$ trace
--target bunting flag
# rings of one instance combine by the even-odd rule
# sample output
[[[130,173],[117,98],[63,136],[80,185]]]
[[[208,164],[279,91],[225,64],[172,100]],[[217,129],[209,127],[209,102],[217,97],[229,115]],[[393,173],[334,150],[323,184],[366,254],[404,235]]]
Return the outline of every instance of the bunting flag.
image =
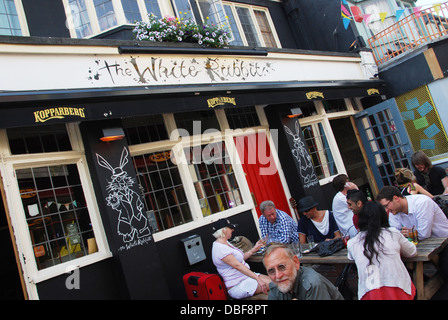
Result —
[[[341,15],[343,22],[344,28],[347,29],[350,23],[351,19],[351,14],[349,9],[348,4],[346,0],[342,0],[341,5]]]
[[[65,203],[61,203],[50,201],[49,201],[43,206],[46,208],[50,207],[53,204],[55,204],[59,210],[63,205],[66,209],[67,210],[69,210],[70,205],[73,205],[73,207],[77,208],[77,203],[75,199],[73,202]]]
[[[364,21],[365,24],[368,25],[373,14],[362,14],[361,9],[356,6],[349,6],[348,0],[341,0],[341,16],[345,29],[347,29],[350,23],[350,21],[354,20],[359,23]],[[383,23],[388,15],[388,12],[381,12],[379,13],[374,13],[375,17],[379,17]],[[395,13],[396,21],[399,21],[406,9],[398,9]],[[420,17],[422,8],[421,6],[413,8],[413,12],[418,19]],[[441,3],[437,3],[432,5],[433,8],[438,15],[441,8]]]
[[[400,9],[396,11],[396,21],[399,21],[399,19],[405,10],[406,9]]]
[[[419,7],[414,7],[413,9],[415,15],[416,13],[416,17],[419,18],[420,16],[420,12],[422,7],[421,6]]]
[[[341,4],[341,14],[342,18],[343,18],[351,20],[351,14],[348,8],[342,3]]]
[[[370,22],[371,14],[364,14],[363,17],[365,24],[368,24]]]

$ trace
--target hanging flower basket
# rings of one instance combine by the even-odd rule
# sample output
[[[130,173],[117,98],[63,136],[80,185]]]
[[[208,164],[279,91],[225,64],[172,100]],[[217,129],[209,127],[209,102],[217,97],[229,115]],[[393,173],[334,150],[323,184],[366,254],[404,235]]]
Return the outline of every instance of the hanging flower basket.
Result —
[[[140,41],[163,42],[182,42],[197,43],[202,46],[217,48],[221,48],[228,45],[230,41],[230,35],[228,31],[215,25],[207,23],[202,26],[198,26],[192,19],[179,19],[175,17],[166,16],[160,20],[152,13],[148,15],[149,22],[141,21],[137,22],[133,31],[136,35],[136,39]]]

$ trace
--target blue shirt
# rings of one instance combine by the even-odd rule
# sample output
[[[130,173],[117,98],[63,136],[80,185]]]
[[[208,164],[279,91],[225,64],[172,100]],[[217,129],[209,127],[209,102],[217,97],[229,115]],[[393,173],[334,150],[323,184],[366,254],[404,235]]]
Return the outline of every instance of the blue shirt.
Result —
[[[332,212],[329,210],[329,220],[328,218],[329,228],[328,233],[324,235],[319,231],[310,219],[304,216],[299,220],[298,225],[298,232],[306,235],[307,236],[312,235],[316,243],[324,241],[327,239],[333,239],[335,236],[334,232],[339,231],[339,229]]]
[[[276,213],[277,217],[275,222],[272,224],[262,215],[259,219],[259,224],[262,236],[264,239],[268,234],[269,236],[268,242],[278,242],[282,243],[287,244],[299,241],[299,237],[297,231],[297,225],[295,221],[286,213],[280,210],[276,209]]]

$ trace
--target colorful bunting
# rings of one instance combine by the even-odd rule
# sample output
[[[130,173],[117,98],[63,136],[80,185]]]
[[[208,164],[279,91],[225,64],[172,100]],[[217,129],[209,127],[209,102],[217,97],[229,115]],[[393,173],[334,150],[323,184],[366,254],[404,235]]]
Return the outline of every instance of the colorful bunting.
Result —
[[[399,19],[405,10],[406,9],[400,9],[396,11],[396,21],[399,21]]]
[[[364,21],[365,24],[368,25],[373,14],[363,14],[360,8],[356,6],[349,6],[348,0],[341,0],[341,16],[345,29],[347,29],[352,19],[359,23]],[[406,9],[399,9],[395,11],[396,21],[399,21]],[[388,12],[381,12],[377,14],[375,12],[375,16],[378,16],[383,23],[388,15]],[[420,17],[422,8],[421,6],[413,8],[413,12],[418,19]],[[437,3],[432,6],[436,13],[438,14],[441,9],[441,3]]]
[[[419,18],[420,16],[420,12],[422,7],[421,6],[419,7],[414,7],[413,9],[415,15],[416,13],[416,17]]]

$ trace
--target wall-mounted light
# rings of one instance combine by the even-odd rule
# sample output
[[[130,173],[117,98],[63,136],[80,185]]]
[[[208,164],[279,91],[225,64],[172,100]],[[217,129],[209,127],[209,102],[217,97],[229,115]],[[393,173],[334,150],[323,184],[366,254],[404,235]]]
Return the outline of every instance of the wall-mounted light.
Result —
[[[302,115],[303,113],[300,107],[298,107],[290,109],[291,113],[291,114],[286,117],[291,118],[297,117]]]
[[[125,136],[125,134],[122,128],[118,127],[114,127],[116,128],[104,128],[103,131],[103,137],[100,138],[100,140],[105,142],[110,141],[114,141],[123,139]]]

